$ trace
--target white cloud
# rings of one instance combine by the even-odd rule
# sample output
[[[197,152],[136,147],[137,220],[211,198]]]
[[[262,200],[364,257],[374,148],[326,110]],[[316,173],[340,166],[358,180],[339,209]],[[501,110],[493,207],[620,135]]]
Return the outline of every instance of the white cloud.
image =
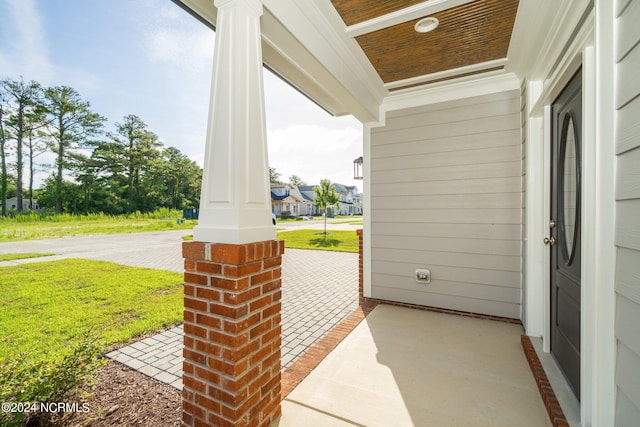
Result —
[[[144,32],[144,48],[151,59],[158,62],[172,64],[188,71],[200,71],[204,69],[210,69],[213,54],[214,38],[213,31],[203,25],[193,25],[194,18],[183,13],[174,4],[165,4],[156,9],[155,15],[149,18],[149,22]]]
[[[54,73],[53,67],[49,60],[49,52],[41,17],[35,0],[8,0],[10,18],[4,19],[5,23],[11,22],[13,26],[13,36],[9,45],[12,52],[4,53],[0,51],[0,68],[3,74],[15,78],[19,75],[23,75],[26,80],[36,80],[47,85],[52,80]],[[6,57],[13,58],[11,62]]]

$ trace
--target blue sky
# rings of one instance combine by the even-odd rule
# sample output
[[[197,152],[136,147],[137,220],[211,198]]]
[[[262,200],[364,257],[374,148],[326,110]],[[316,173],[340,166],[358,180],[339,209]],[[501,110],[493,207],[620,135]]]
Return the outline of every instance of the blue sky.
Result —
[[[0,0],[0,78],[23,76],[25,80],[35,80],[46,86],[65,85],[75,88],[83,98],[89,101],[93,110],[109,119],[105,129],[112,132],[114,124],[128,114],[138,115],[167,146],[174,146],[202,165],[208,110],[214,40],[213,32],[168,0]],[[317,183],[322,177],[349,185],[362,185],[352,179],[353,160],[362,154],[362,132],[360,123],[352,117],[332,117],[277,78],[265,70],[265,84],[269,161],[285,179],[294,173],[310,183]]]

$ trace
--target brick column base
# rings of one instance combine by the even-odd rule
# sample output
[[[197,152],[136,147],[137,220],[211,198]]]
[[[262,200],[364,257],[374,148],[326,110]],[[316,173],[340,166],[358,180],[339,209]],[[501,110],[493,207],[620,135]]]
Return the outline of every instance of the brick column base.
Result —
[[[281,257],[284,251],[284,241],[268,241],[238,245],[197,242],[183,242],[183,255],[185,259],[184,288],[184,351],[182,400],[183,404],[183,426],[269,426],[280,414],[281,322]]]

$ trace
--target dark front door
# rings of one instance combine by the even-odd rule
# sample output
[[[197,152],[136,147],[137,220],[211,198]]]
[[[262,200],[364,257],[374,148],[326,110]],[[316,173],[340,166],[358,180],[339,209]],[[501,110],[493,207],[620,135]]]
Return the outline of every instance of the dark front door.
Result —
[[[549,244],[551,255],[551,351],[565,375],[577,398],[580,399],[580,324],[581,302],[581,230],[581,190],[582,94],[582,78],[580,69],[552,105],[551,190],[551,215]]]

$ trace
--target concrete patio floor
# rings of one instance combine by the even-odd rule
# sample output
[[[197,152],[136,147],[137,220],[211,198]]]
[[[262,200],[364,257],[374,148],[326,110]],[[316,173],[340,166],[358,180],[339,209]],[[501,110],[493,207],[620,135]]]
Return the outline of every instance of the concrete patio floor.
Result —
[[[551,426],[549,419],[521,346],[522,327],[514,324],[425,311],[380,304],[283,400],[280,427],[290,427],[304,425],[334,426]]]

